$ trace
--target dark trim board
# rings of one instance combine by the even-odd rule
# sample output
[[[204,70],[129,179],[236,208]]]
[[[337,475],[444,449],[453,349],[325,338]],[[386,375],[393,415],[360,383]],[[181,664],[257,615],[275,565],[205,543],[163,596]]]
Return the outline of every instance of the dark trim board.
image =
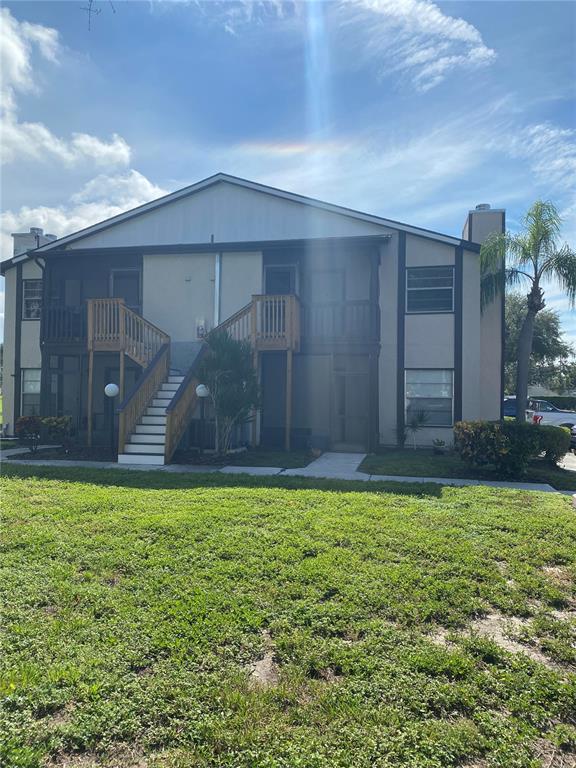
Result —
[[[17,421],[21,414],[21,388],[22,384],[21,361],[21,345],[22,317],[23,289],[22,264],[18,264],[16,268],[16,309],[14,366],[14,398],[13,402],[14,412],[14,417],[13,432]]]
[[[454,393],[453,418],[454,422],[462,421],[462,400],[463,378],[463,248],[457,247],[455,251],[454,320]]]
[[[405,376],[404,372],[405,362],[405,320],[406,278],[406,232],[399,232],[398,247],[397,324],[397,385],[396,425],[397,437],[401,434],[405,426]]]

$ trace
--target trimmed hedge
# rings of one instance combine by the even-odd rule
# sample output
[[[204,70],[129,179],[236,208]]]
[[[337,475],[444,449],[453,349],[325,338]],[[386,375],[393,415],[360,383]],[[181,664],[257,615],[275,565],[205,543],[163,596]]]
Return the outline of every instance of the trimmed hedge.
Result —
[[[553,426],[511,421],[496,422],[476,421],[457,423],[454,428],[454,446],[456,451],[464,461],[474,466],[493,465],[501,475],[512,477],[522,474],[526,469],[529,461],[543,453],[548,461],[555,463],[569,450],[570,434],[568,429]]]

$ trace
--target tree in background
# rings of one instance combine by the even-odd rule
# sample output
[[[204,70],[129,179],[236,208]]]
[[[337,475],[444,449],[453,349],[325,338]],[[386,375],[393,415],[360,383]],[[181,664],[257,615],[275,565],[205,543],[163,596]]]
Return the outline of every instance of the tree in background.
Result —
[[[545,309],[536,314],[529,374],[529,385],[540,385],[559,392],[565,389],[576,387],[576,360],[572,359],[575,353],[574,347],[563,339],[560,317],[556,310]],[[526,298],[518,293],[509,293],[506,297],[505,335],[506,339],[505,358],[505,391],[512,394],[515,392],[517,371],[518,343],[522,327],[526,314]]]
[[[212,331],[206,339],[210,352],[203,361],[198,374],[199,378],[208,388],[215,415],[216,451],[217,455],[225,455],[229,450],[234,427],[250,420],[254,410],[259,404],[259,391],[256,373],[253,366],[252,350],[249,342],[233,340],[225,330]]]
[[[528,286],[524,315],[517,346],[516,396],[517,400],[516,421],[524,421],[527,402],[530,365],[536,316],[545,308],[543,282],[549,281],[559,283],[566,293],[572,305],[576,300],[576,254],[566,244],[560,245],[561,218],[552,202],[536,201],[526,213],[523,220],[523,231],[517,234],[506,233],[493,233],[481,247],[481,268],[482,272],[481,299],[483,308],[504,292],[507,286]]]

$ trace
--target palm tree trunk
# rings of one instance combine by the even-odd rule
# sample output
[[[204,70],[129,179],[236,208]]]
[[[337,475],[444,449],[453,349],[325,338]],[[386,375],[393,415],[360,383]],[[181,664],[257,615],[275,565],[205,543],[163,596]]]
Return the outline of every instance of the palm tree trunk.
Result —
[[[524,320],[520,334],[518,344],[518,355],[516,385],[516,422],[524,422],[526,419],[526,412],[528,396],[528,387],[530,364],[530,360],[534,330],[534,326],[536,314],[535,310],[529,310]]]
[[[531,291],[527,296],[527,302],[528,310],[522,326],[518,342],[518,353],[516,387],[516,422],[525,422],[528,397],[528,388],[535,320],[537,313],[545,307],[542,291],[537,281],[534,281]]]

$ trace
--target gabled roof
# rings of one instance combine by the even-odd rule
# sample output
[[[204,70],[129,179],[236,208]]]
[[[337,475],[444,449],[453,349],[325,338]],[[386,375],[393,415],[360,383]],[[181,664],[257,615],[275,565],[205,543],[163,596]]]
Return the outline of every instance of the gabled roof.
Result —
[[[459,246],[475,251],[479,249],[479,245],[455,237],[430,230],[333,204],[310,197],[293,193],[266,185],[223,173],[218,173],[196,183],[142,205],[39,247],[32,252],[36,255],[58,249],[126,221],[137,217],[181,199],[191,196],[209,187],[223,182],[341,215],[347,217],[439,241],[452,245]],[[25,254],[3,262],[5,269],[9,262],[15,263],[26,258]]]

